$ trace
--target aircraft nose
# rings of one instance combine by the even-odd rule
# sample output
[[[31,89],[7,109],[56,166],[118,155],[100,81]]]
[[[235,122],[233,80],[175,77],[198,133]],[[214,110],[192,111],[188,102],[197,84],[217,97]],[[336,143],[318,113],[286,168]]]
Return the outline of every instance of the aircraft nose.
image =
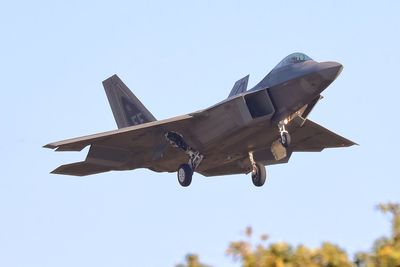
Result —
[[[323,62],[319,63],[320,65],[320,70],[319,72],[324,79],[332,81],[336,79],[341,72],[343,68],[342,64],[335,62],[330,61],[328,62]]]

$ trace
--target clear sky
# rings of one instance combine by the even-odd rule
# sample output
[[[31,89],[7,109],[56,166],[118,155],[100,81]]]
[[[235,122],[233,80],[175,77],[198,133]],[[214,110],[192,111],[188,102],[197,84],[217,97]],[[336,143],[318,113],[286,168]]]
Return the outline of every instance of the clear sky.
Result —
[[[229,242],[243,237],[243,229],[250,224],[257,234],[268,233],[272,241],[283,241],[315,247],[325,240],[334,242],[351,252],[369,249],[373,240],[389,232],[389,220],[373,208],[379,202],[400,201],[398,118],[399,94],[400,1],[157,1],[107,1],[4,1],[0,5],[1,140],[0,211],[0,266],[172,266],[182,261],[187,252],[199,253],[203,261],[214,266],[237,266],[224,254]],[[289,164],[268,167],[268,182],[261,188],[254,188],[249,176],[242,175],[206,178],[196,174],[190,188],[180,188],[175,174],[157,174],[147,170],[112,172],[83,178],[49,175],[50,171],[59,165],[84,159],[85,153],[55,153],[40,146],[53,141],[109,130],[117,128],[100,82],[114,73],[118,74],[157,118],[162,119],[204,108],[225,98],[236,80],[250,73],[249,87],[257,84],[284,56],[299,50],[318,61],[334,60],[344,64],[344,70],[335,82],[323,93],[325,97],[313,111],[311,119],[362,145],[357,147],[327,150],[321,153],[295,154]]]

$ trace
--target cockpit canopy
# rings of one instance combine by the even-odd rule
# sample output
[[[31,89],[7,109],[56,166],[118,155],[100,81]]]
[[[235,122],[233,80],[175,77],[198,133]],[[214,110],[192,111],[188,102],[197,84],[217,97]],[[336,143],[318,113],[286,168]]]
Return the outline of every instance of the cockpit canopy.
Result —
[[[274,69],[282,68],[282,67],[293,64],[303,62],[310,60],[312,60],[310,57],[302,53],[293,53],[284,58]]]

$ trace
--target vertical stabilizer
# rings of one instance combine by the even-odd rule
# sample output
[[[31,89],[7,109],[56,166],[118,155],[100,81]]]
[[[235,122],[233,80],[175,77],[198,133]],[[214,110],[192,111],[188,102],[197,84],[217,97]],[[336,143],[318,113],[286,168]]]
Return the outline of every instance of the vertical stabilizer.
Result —
[[[236,82],[233,87],[228,97],[228,98],[241,93],[245,92],[247,89],[249,77],[249,75],[246,76]]]
[[[117,124],[118,128],[121,128],[140,124],[148,122],[155,121],[155,118],[146,108],[140,101],[129,89],[116,74],[109,78],[103,81],[103,85],[109,102],[115,119]]]

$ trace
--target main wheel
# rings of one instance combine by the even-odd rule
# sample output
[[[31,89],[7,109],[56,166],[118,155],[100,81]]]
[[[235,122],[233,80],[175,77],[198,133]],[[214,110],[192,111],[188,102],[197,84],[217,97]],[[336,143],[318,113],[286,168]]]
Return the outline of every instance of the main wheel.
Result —
[[[265,166],[259,163],[256,163],[255,168],[255,172],[252,172],[252,181],[255,186],[259,187],[263,186],[266,180],[266,171]]]
[[[178,180],[181,186],[186,187],[190,185],[192,180],[193,172],[193,171],[189,164],[181,164],[179,168],[177,174]]]
[[[280,141],[283,146],[287,148],[290,146],[291,141],[291,137],[289,133],[287,132],[283,132],[281,136]]]

